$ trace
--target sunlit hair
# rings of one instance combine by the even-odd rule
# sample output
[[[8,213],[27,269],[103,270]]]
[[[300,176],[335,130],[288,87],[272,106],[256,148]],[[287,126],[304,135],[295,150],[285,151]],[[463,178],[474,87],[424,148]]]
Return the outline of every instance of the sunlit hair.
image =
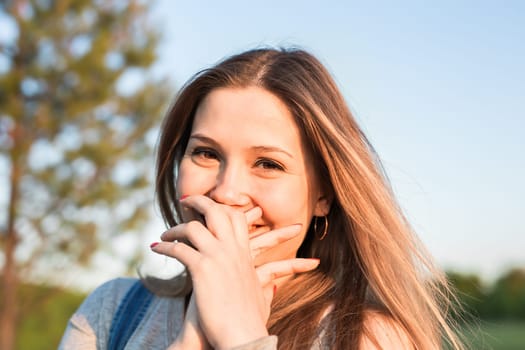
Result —
[[[356,122],[330,74],[317,59],[305,51],[294,49],[257,49],[228,58],[215,66],[199,73],[181,90],[164,121],[159,147],[157,170],[157,192],[160,208],[167,225],[172,226],[177,224],[176,170],[187,145],[196,109],[205,96],[215,89],[223,87],[240,88],[255,86],[265,89],[281,99],[287,105],[302,133],[303,141],[312,153],[317,174],[324,189],[334,197],[328,217],[329,229],[325,239],[317,240],[311,224],[305,239],[298,252],[298,257],[317,257],[322,262],[317,270],[297,276],[275,295],[268,325],[270,333],[279,335],[279,349],[308,349],[322,331],[328,347],[334,349],[357,349],[361,338],[366,331],[365,317],[371,312],[381,312],[404,330],[416,349],[437,349],[442,347],[443,339],[455,349],[463,349],[448,322],[449,302],[447,297],[449,289],[443,274],[435,265],[416,237],[395,200],[377,155]],[[332,310],[326,318],[321,319],[328,309]]]

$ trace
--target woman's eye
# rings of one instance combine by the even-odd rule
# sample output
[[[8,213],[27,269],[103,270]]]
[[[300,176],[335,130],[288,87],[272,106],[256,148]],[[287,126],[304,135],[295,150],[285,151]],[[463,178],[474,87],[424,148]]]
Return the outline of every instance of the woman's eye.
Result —
[[[258,159],[255,165],[266,170],[284,170],[284,167],[278,163],[272,160],[266,159]]]
[[[207,159],[205,160],[212,159],[218,159],[218,156],[216,152],[210,149],[204,148],[195,148],[191,153],[192,157],[193,157],[201,159]]]

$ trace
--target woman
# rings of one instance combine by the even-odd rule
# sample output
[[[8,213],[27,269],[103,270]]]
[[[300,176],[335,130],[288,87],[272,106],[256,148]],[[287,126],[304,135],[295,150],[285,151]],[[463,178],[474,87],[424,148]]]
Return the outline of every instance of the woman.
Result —
[[[447,287],[443,276],[419,243],[394,199],[375,152],[356,123],[332,78],[318,60],[304,51],[261,49],[236,55],[197,75],[183,88],[167,115],[163,125],[158,155],[157,186],[159,205],[169,229],[151,247],[154,252],[178,259],[186,266],[189,274],[161,285],[145,278],[145,284],[160,296],[155,297],[140,324],[127,343],[127,349],[143,348],[204,349],[439,349],[444,338],[456,349],[462,348],[447,321]],[[105,348],[114,312],[132,282],[119,280],[110,282],[93,293],[73,317],[62,342],[64,348],[83,342]]]

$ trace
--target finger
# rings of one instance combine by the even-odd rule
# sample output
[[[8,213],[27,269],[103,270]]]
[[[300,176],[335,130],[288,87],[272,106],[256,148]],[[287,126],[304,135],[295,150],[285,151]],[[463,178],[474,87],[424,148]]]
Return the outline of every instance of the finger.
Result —
[[[261,208],[256,206],[250,209],[244,213],[246,217],[246,221],[248,225],[251,225],[255,223],[255,221],[262,217],[262,210]]]
[[[307,272],[313,270],[319,266],[320,260],[318,259],[313,259],[295,258],[291,259],[272,262],[257,267],[256,270],[260,282],[263,286],[271,282],[276,279],[299,273]]]
[[[288,226],[270,231],[259,235],[255,237],[251,237],[249,243],[253,258],[265,251],[297,236],[301,233],[302,224],[295,224]]]
[[[200,222],[204,225],[205,225],[204,217],[194,209],[186,206],[180,205],[180,212],[183,224],[194,220]]]
[[[214,246],[214,243],[216,239],[200,222],[195,221],[191,221],[184,224],[180,224],[171,228],[163,233],[160,237],[161,241],[168,242],[179,241],[187,242],[201,252],[206,251],[206,247]]]
[[[231,230],[232,225],[230,217],[227,212],[228,211],[233,209],[227,206],[219,204],[208,197],[201,195],[192,195],[179,201],[181,207],[191,208],[204,217],[205,225],[209,231],[219,239],[223,239],[228,236],[228,234]]]
[[[215,202],[208,197],[202,196],[193,196],[189,197],[186,197],[179,202],[181,214],[184,222],[188,222],[192,220],[196,220],[202,223],[216,234],[221,232],[216,230],[221,226],[221,223],[213,219],[213,206],[222,207],[226,210],[226,214],[230,214],[234,209]],[[249,227],[262,217],[262,209],[257,206],[246,211],[244,214],[246,218],[246,225]],[[256,233],[261,234],[259,233],[267,232],[267,227],[259,227]],[[244,221],[241,221],[240,230],[237,232],[242,232],[244,238]],[[204,199],[196,199],[190,197],[204,197]],[[208,216],[204,211],[211,212]],[[222,224],[227,224],[223,219]],[[227,215],[230,216],[230,221],[232,221],[231,215]]]
[[[182,264],[186,266],[191,273],[195,264],[199,261],[200,257],[200,253],[196,250],[188,245],[182,242],[155,242],[150,246],[152,251],[159,254],[174,258],[181,262]]]
[[[240,246],[247,249],[246,251],[248,252],[249,246],[248,238],[249,238],[248,230],[248,226],[246,218],[245,213],[237,210],[229,210],[228,213],[232,226],[233,230],[233,234],[236,240]]]

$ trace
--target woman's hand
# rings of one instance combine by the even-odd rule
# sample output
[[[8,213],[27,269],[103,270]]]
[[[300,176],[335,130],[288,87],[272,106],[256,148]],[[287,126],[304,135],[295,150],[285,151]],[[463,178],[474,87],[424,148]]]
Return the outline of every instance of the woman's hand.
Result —
[[[178,225],[167,231],[162,237],[163,242],[151,248],[156,252],[176,258],[188,268],[192,278],[199,323],[209,343],[216,349],[224,349],[243,344],[267,335],[266,324],[274,291],[274,279],[281,277],[311,270],[317,267],[319,261],[310,259],[293,259],[268,263],[255,268],[253,259],[257,254],[282,241],[293,237],[300,232],[300,225],[291,225],[257,236],[250,241],[249,236],[247,216],[259,216],[263,213],[244,213],[228,206],[217,203],[205,196],[191,196],[180,202],[182,206],[193,209],[203,215],[206,226],[196,220]],[[175,240],[191,243],[177,242],[166,242]]]
[[[169,350],[189,349],[204,350],[212,349],[211,348],[203,332],[198,320],[197,307],[195,301],[195,295],[192,293],[187,309],[185,313],[184,322],[180,332],[175,342],[170,346]],[[264,229],[250,235],[249,240],[251,254],[253,259],[265,251],[277,245],[295,237],[301,231],[289,230],[281,230],[265,231]],[[204,218],[199,214],[190,208],[181,208],[184,222],[196,220],[204,224]],[[255,207],[245,212],[245,215],[248,227],[255,223],[262,215],[262,211],[259,207]],[[162,241],[171,242],[175,240],[172,230],[169,230],[162,235]],[[271,274],[264,274],[265,271],[272,271],[267,267],[259,271],[261,277],[266,279],[271,278]],[[268,307],[270,306],[275,292],[269,293],[265,294]]]

